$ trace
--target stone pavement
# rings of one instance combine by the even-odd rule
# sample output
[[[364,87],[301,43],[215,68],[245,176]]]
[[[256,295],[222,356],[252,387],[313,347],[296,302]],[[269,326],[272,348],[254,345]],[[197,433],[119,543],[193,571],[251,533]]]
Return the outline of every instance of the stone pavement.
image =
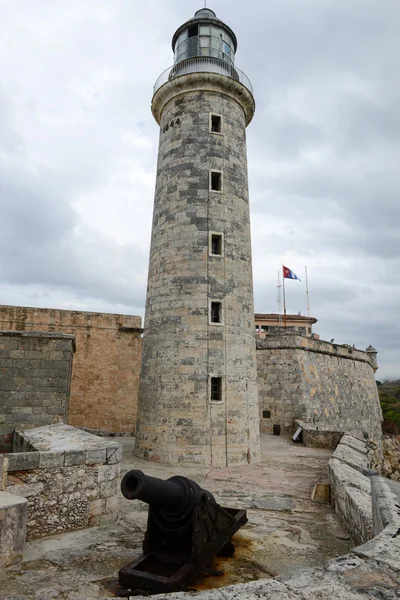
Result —
[[[132,438],[119,439],[124,448],[123,471],[138,468],[151,475],[165,479],[179,473],[191,478],[213,493],[222,505],[247,508],[249,521],[235,536],[237,550],[234,558],[215,561],[226,572],[222,578],[207,577],[194,583],[194,589],[201,590],[253,581],[254,597],[260,597],[258,585],[268,585],[257,580],[278,576],[289,576],[304,568],[321,566],[332,557],[346,554],[353,544],[341,527],[331,507],[312,503],[310,499],[312,490],[316,482],[327,478],[327,467],[331,452],[292,444],[283,438],[263,434],[262,439],[262,461],[257,465],[215,469],[192,467],[174,467],[143,461],[132,456]],[[80,598],[100,599],[112,596],[105,585],[105,580],[117,577],[118,569],[139,555],[147,518],[147,506],[138,501],[128,501],[120,495],[120,520],[113,525],[72,532],[27,543],[23,564],[0,572],[0,599],[15,597],[36,600],[70,600]],[[274,600],[302,597],[289,595],[284,584],[271,580]],[[227,598],[225,590],[212,591],[213,598]]]

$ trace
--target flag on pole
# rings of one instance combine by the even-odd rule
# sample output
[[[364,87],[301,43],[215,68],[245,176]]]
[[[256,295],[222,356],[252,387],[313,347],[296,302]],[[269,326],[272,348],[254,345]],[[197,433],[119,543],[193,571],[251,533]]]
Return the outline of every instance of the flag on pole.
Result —
[[[299,277],[291,270],[285,266],[282,265],[283,269],[283,277],[286,278],[290,279],[297,280],[301,281]]]

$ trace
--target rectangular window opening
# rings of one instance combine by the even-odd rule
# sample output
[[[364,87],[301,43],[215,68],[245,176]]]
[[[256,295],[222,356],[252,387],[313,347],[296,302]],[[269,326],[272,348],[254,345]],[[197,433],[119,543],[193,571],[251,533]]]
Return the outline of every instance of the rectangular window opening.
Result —
[[[212,234],[211,237],[211,254],[213,255],[217,255],[221,256],[222,254],[222,235],[220,234]]]
[[[198,25],[192,25],[194,26],[190,26],[188,30],[188,38],[198,36]]]
[[[211,322],[214,323],[221,323],[222,321],[222,303],[220,302],[211,302]]]
[[[220,377],[211,377],[211,401],[221,401],[222,399],[222,378]]]
[[[222,191],[222,173],[219,171],[211,171],[211,190],[214,191]]]
[[[220,115],[216,115],[215,114],[211,115],[211,132],[216,133],[222,133],[222,119]]]
[[[271,418],[271,412],[268,410],[264,410],[263,413],[263,418]]]

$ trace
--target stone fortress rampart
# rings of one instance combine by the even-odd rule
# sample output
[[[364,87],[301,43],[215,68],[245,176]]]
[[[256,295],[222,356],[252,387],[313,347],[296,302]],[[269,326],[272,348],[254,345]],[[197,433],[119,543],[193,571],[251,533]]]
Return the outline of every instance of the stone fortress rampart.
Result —
[[[348,346],[339,345],[289,333],[271,335],[257,342],[257,364],[261,430],[267,432],[272,432],[274,425],[280,425],[282,433],[293,434],[296,421],[301,421],[313,430],[345,432],[363,437],[364,432],[371,438],[380,438],[382,414],[374,374],[374,363],[367,353]]]
[[[35,406],[34,394],[26,404],[25,412],[22,397],[16,400],[15,394],[29,396],[38,377],[50,380],[55,373],[51,363],[45,364],[46,354],[40,357],[29,353],[51,343],[59,344],[72,343],[68,336],[75,335],[76,350],[73,356],[72,374],[69,405],[64,400],[65,409],[59,420],[100,433],[128,434],[135,432],[141,355],[141,318],[132,316],[22,307],[0,306],[0,328],[5,331],[2,340],[2,367],[10,368],[20,378],[23,367],[31,366],[26,373],[34,377],[24,391],[14,389],[14,399],[5,385],[10,379],[3,376],[0,387],[3,396],[2,406],[8,410],[0,410],[0,435],[26,425],[31,426],[54,423],[54,419],[34,420],[31,415],[26,422],[22,420],[24,414],[39,414],[42,403],[44,417],[57,409],[55,404],[49,400],[57,389],[52,385],[39,387],[35,392],[39,399]],[[314,431],[331,431],[361,434],[365,431],[374,438],[380,433],[381,412],[374,375],[376,364],[368,353],[353,348],[307,337],[292,328],[283,334],[281,327],[269,332],[264,339],[256,339],[256,353],[261,431],[272,433],[274,425],[280,425],[281,434],[292,434],[298,420]],[[184,363],[181,367],[183,376],[188,368]],[[27,354],[17,344],[23,344]],[[63,374],[60,370],[56,373],[58,378]]]
[[[141,356],[141,317],[137,316],[68,310],[0,305],[0,330],[28,332],[33,336],[35,332],[55,332],[75,336],[76,350],[73,361],[69,408],[67,419],[71,425],[105,433],[118,433],[133,434],[135,430]],[[22,420],[14,422],[17,427],[22,427]],[[15,363],[12,368],[19,368]]]

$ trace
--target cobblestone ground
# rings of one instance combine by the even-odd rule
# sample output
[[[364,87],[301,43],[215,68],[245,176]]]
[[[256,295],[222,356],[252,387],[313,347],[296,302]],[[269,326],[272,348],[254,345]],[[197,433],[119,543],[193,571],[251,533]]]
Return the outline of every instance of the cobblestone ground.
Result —
[[[247,509],[249,522],[235,536],[236,552],[234,558],[217,561],[216,565],[224,570],[225,575],[219,578],[208,577],[195,582],[193,587],[200,590],[292,573],[307,566],[321,565],[331,557],[345,554],[353,545],[328,506],[311,503],[310,496],[316,482],[327,478],[327,464],[332,452],[293,445],[284,438],[262,435],[262,461],[257,465],[218,469],[191,467],[174,467],[151,463],[135,458],[132,454],[133,440],[129,438],[120,439],[124,447],[123,472],[132,468],[138,468],[151,475],[165,479],[176,474],[184,474],[211,491],[222,505]],[[36,600],[70,600],[78,598],[102,598],[113,597],[103,582],[117,577],[118,570],[140,554],[147,518],[147,506],[137,501],[128,501],[121,495],[119,503],[120,517],[115,525],[94,528],[51,537],[28,543],[24,561],[21,565],[0,573],[0,598],[5,599],[11,596]]]

